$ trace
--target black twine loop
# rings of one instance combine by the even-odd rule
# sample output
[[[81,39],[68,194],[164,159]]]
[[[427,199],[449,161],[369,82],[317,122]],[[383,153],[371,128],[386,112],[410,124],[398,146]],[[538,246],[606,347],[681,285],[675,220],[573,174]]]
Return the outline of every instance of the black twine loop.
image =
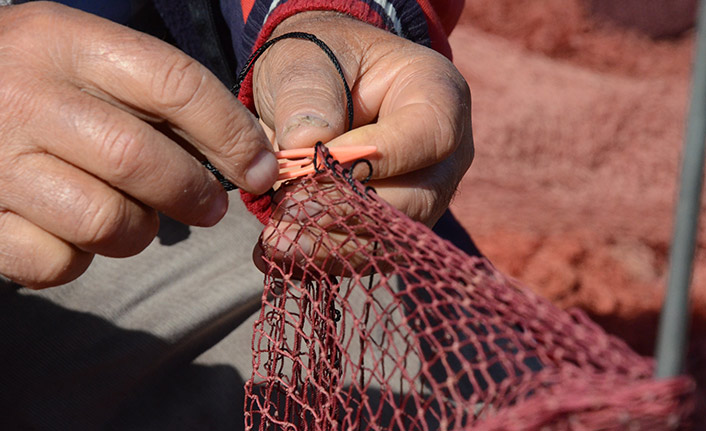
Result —
[[[348,121],[347,131],[352,130],[354,122],[354,116],[353,99],[352,94],[341,65],[334,53],[327,44],[312,34],[303,32],[291,32],[279,36],[270,40],[265,43],[252,54],[246,62],[246,66],[241,71],[231,91],[237,98],[239,94],[241,86],[247,75],[254,64],[265,51],[274,44],[285,39],[296,39],[307,40],[315,44],[324,51],[333,64],[343,82],[346,100]]]
[[[354,171],[357,166],[361,164],[365,164],[368,169],[368,174],[364,178],[360,180],[360,183],[365,184],[372,179],[373,171],[372,163],[366,159],[359,159],[354,161],[349,169],[351,178]]]
[[[294,39],[307,40],[317,45],[328,56],[342,80],[345,92],[348,120],[347,131],[352,130],[354,122],[354,111],[352,94],[341,65],[334,53],[327,44],[312,34],[303,32],[290,32],[269,40],[254,52],[248,59],[245,66],[238,75],[235,85],[231,88],[231,92],[237,97],[240,91],[243,82],[255,63],[266,50],[277,42],[286,39]],[[313,165],[316,173],[319,174],[323,172],[322,164],[336,175],[347,181],[355,193],[365,198],[370,191],[375,192],[374,188],[367,185],[362,193],[358,188],[353,177],[353,170],[360,164],[365,164],[368,168],[368,174],[360,183],[365,184],[372,179],[373,169],[371,162],[365,158],[354,161],[350,168],[344,169],[339,176],[335,169],[340,163],[327,151],[323,150],[324,145],[320,140],[315,146]],[[238,188],[213,166],[207,159],[201,162],[217,179],[227,192]],[[319,152],[323,155],[323,160],[319,160]]]
[[[342,316],[342,315],[341,311],[336,308],[335,306],[336,305],[332,303],[331,308],[331,316],[330,316],[335,322],[339,322],[341,320]]]
[[[362,193],[359,189],[353,174],[356,167],[364,163],[368,169],[368,174],[359,182],[364,185],[372,179],[373,171],[372,163],[368,160],[363,158],[355,160],[349,168],[344,168],[339,175],[335,168],[341,163],[333,157],[321,141],[316,143],[313,161],[314,170],[318,174],[324,172],[323,165],[338,178],[341,178],[346,181],[355,193],[362,197],[366,197],[369,192],[376,192],[374,188],[370,186],[366,186]],[[323,155],[323,161],[320,160],[320,154]]]
[[[359,159],[354,162],[351,167],[343,170],[342,173],[343,179],[347,182],[354,192],[360,196],[365,197],[365,195],[359,191],[353,173],[355,167],[363,163],[368,167],[369,171],[367,177],[360,181],[361,184],[364,184],[369,181],[372,176],[372,165],[369,160],[365,159]]]
[[[281,35],[266,42],[251,55],[246,62],[246,66],[241,71],[236,80],[236,84],[230,90],[237,98],[242,84],[251,69],[259,58],[269,47],[278,42],[285,39],[298,39],[311,41],[321,48],[331,61],[342,80],[345,92],[348,120],[347,131],[352,130],[354,122],[354,116],[353,99],[352,94],[341,65],[334,53],[327,44],[312,34],[303,32],[292,32]],[[226,191],[230,191],[239,188],[224,177],[207,159],[201,162],[207,169],[215,175]]]

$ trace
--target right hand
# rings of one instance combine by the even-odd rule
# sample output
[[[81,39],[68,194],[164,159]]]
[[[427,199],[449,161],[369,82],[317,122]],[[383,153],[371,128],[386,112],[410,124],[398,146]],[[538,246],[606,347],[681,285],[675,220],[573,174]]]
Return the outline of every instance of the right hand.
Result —
[[[84,273],[95,254],[116,257],[136,255],[152,241],[158,229],[158,211],[188,225],[212,226],[224,216],[228,203],[227,194],[215,179],[190,152],[197,152],[209,159],[229,179],[247,191],[260,194],[271,187],[277,175],[277,166],[268,140],[257,121],[206,68],[173,47],[154,38],[97,17],[52,3],[35,2],[16,6],[0,7],[0,274],[28,287],[44,287],[66,283]]]

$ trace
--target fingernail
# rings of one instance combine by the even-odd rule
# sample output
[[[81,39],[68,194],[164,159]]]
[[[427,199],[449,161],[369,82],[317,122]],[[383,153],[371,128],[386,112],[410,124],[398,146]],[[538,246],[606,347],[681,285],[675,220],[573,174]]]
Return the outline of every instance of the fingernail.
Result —
[[[293,130],[304,126],[321,128],[325,128],[329,127],[329,123],[325,120],[315,115],[304,114],[292,117],[287,123],[283,131],[283,136],[285,136]]]
[[[275,156],[270,151],[262,150],[255,158],[249,167],[246,173],[245,180],[250,189],[253,193],[260,194],[265,192],[273,185],[277,178],[278,174],[278,163]]]

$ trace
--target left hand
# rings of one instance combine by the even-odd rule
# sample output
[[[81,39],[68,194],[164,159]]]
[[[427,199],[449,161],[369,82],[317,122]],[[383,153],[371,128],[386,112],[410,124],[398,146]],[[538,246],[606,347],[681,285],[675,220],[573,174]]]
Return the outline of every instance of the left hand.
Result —
[[[264,126],[280,149],[309,147],[322,140],[327,146],[374,145],[378,146],[378,156],[372,158],[373,178],[370,183],[381,197],[413,219],[432,226],[445,211],[460,181],[472,162],[474,151],[471,122],[471,101],[469,86],[450,61],[436,52],[368,24],[337,13],[327,12],[304,12],[289,18],[278,26],[272,37],[294,31],[311,32],[328,45],[340,61],[354,97],[355,117],[354,130],[345,133],[347,118],[343,85],[340,77],[323,51],[311,42],[291,39],[283,40],[271,47],[255,65],[253,80],[255,104]]]

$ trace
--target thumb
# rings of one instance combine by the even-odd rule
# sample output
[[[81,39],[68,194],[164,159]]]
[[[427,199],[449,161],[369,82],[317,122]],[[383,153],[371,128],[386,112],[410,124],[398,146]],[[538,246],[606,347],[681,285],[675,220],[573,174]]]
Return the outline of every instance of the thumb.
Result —
[[[317,141],[327,142],[343,133],[347,126],[347,108],[345,87],[343,81],[332,61],[320,47],[308,40],[283,39],[271,47],[254,70],[254,96],[257,109],[263,122],[275,132],[276,141],[280,148],[296,148],[313,146]]]

